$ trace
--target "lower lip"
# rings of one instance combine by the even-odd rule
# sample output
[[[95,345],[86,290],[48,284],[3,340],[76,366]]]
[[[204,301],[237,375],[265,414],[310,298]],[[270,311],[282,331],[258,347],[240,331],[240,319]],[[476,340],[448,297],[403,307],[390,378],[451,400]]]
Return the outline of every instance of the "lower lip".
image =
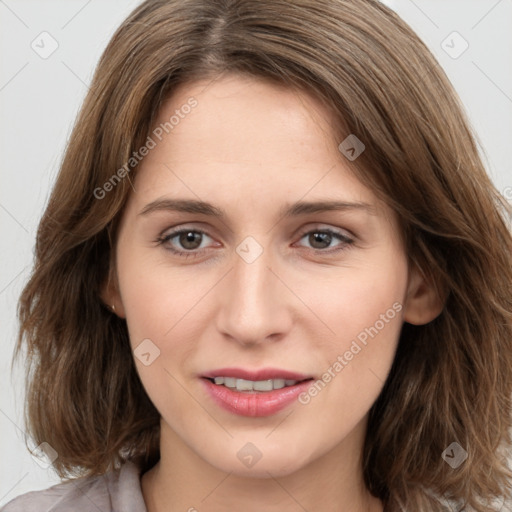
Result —
[[[292,386],[266,392],[241,392],[228,388],[223,385],[218,385],[205,378],[201,378],[207,391],[216,403],[225,409],[233,413],[244,416],[253,417],[261,417],[273,415],[280,411],[289,405],[303,392],[313,383],[313,380],[304,381]]]

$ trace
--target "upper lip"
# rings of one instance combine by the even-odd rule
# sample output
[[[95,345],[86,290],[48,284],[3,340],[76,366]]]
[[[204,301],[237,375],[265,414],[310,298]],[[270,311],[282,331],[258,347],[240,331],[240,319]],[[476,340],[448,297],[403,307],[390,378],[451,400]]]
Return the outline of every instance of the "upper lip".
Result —
[[[280,379],[301,381],[313,378],[312,376],[278,368],[264,368],[252,370],[251,369],[237,368],[232,367],[230,368],[222,368],[209,371],[200,376],[207,378],[224,377],[231,377],[254,381],[260,381],[274,379]]]

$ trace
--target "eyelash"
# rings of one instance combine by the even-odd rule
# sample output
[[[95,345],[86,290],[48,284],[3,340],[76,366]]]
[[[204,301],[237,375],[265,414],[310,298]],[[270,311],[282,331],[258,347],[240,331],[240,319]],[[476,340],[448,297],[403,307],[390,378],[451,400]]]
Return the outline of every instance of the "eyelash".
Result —
[[[317,254],[331,254],[340,252],[347,249],[350,245],[354,243],[354,240],[341,233],[328,228],[325,229],[314,229],[301,233],[299,240],[310,234],[317,233],[327,234],[334,238],[342,242],[338,248],[329,250],[325,249],[310,249]],[[155,241],[158,245],[163,245],[177,236],[182,234],[191,232],[209,236],[206,232],[199,229],[193,229],[183,228],[158,237]],[[173,248],[169,246],[165,249],[180,257],[187,258],[200,256],[206,249],[182,251]]]

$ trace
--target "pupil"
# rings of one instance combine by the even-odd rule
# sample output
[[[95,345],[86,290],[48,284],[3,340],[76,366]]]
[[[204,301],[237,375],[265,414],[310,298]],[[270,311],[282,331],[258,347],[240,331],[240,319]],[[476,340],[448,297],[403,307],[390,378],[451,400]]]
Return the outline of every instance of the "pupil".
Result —
[[[313,236],[313,240],[312,244],[313,248],[318,240],[320,243],[327,243],[327,246],[329,246],[331,239],[332,238],[330,234],[326,233],[315,233],[311,236]]]
[[[194,244],[194,240],[198,234],[193,232],[187,232],[182,234],[181,240],[180,240],[184,248],[193,249],[197,248],[197,244]],[[188,245],[191,244],[192,246]]]

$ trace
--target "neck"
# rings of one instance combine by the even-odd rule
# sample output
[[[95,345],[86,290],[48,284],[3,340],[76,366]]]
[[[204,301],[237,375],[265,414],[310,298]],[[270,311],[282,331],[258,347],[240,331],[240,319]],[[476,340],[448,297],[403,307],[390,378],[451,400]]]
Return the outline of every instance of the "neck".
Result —
[[[275,476],[267,471],[267,477],[250,477],[220,470],[197,455],[162,421],[160,462],[142,476],[142,491],[148,512],[219,512],[231,509],[249,512],[295,512],[299,510],[330,512],[383,512],[382,502],[371,495],[364,485],[361,462],[362,434],[365,429],[355,429],[342,443],[293,472]]]

